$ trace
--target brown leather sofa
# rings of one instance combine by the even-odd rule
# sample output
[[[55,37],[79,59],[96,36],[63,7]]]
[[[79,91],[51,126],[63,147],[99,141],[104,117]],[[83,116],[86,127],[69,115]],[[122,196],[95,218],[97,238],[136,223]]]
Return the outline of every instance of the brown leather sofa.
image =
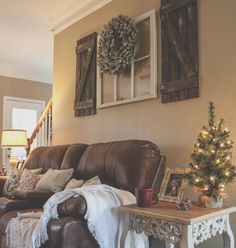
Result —
[[[103,183],[122,189],[124,189],[134,193],[135,187],[152,187],[158,193],[164,173],[165,163],[165,157],[160,155],[158,147],[149,141],[135,140],[128,140],[126,141],[119,141],[89,145],[83,144],[78,144],[36,148],[30,155],[26,161],[24,167],[29,169],[42,168],[45,173],[49,168],[58,169],[63,169],[74,168],[74,177],[78,179],[89,179],[97,175]],[[49,241],[42,247],[59,248],[95,248],[99,247],[97,243],[90,233],[87,228],[87,224],[83,217],[86,212],[86,200],[82,197],[69,199],[58,206],[59,219],[50,221],[48,225]],[[31,211],[42,207],[45,201],[49,198],[52,193],[48,192],[24,191],[15,192],[15,198],[11,200],[0,196],[0,248],[6,248],[5,229],[8,222],[11,218],[16,216],[18,211]],[[4,184],[0,181],[0,187]]]

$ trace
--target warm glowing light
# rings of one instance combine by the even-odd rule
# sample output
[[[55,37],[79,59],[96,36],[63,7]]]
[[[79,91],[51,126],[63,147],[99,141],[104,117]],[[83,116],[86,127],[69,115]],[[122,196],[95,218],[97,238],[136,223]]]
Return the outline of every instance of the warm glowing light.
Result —
[[[201,180],[199,178],[195,178],[195,182],[197,183]]]
[[[224,143],[222,143],[221,142],[220,147],[224,147]]]
[[[208,185],[205,185],[204,188],[204,190],[208,190],[209,189]]]
[[[208,135],[208,131],[204,130],[203,129],[202,133],[205,137],[206,136]]]
[[[2,137],[1,146],[4,147],[10,148],[13,147],[26,147],[28,146],[26,130],[14,129],[7,129],[2,131]]]
[[[220,184],[219,185],[220,188],[224,188],[225,186],[226,185],[222,183]]]
[[[230,156],[228,155],[226,158],[226,160],[230,160]]]
[[[198,152],[201,153],[204,151],[202,149],[198,149]]]
[[[214,154],[215,152],[215,150],[211,150],[211,153]]]
[[[228,172],[227,170],[225,173],[225,177],[226,175],[228,177],[230,174],[229,170]]]
[[[215,179],[215,177],[214,176],[210,176],[210,181],[214,181]]]
[[[199,169],[199,166],[198,165],[194,165],[195,170],[196,169]]]
[[[216,162],[218,165],[220,163],[220,159],[217,159]]]
[[[4,148],[25,147],[29,146],[28,145],[26,130],[16,129],[7,129],[2,131],[2,135],[1,146]],[[14,155],[12,151],[11,152],[11,153],[9,161],[9,165],[12,171],[16,168],[18,161]]]
[[[229,132],[229,129],[227,128],[225,128],[224,131]]]

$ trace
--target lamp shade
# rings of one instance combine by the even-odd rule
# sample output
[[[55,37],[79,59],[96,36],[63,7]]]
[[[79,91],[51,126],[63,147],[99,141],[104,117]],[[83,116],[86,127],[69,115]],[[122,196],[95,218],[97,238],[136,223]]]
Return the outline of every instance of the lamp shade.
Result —
[[[1,146],[4,147],[26,147],[28,146],[26,130],[16,129],[7,129],[2,131],[2,135]]]

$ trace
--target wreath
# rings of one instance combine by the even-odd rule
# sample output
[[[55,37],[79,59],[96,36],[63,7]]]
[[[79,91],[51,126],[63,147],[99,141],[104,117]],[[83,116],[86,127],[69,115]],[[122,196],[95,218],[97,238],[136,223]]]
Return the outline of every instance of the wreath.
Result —
[[[117,74],[125,68],[131,65],[134,59],[137,48],[138,34],[137,27],[135,23],[132,19],[127,16],[121,15],[114,18],[106,25],[105,25],[104,29],[101,33],[101,37],[99,41],[98,56],[98,62],[100,69],[102,73]]]

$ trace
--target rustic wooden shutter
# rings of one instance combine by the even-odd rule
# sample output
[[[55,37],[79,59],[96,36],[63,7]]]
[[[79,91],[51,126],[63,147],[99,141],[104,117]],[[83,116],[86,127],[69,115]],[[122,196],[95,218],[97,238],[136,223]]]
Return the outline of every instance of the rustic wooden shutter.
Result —
[[[74,106],[75,116],[85,116],[92,115],[96,114],[96,53],[97,37],[97,33],[93,33],[77,41],[76,54],[76,82],[75,97]]]
[[[161,88],[162,102],[164,103],[199,97],[198,80],[198,46],[197,13],[197,0],[161,0],[161,6],[160,10],[161,18],[161,22],[162,62],[162,77]]]

